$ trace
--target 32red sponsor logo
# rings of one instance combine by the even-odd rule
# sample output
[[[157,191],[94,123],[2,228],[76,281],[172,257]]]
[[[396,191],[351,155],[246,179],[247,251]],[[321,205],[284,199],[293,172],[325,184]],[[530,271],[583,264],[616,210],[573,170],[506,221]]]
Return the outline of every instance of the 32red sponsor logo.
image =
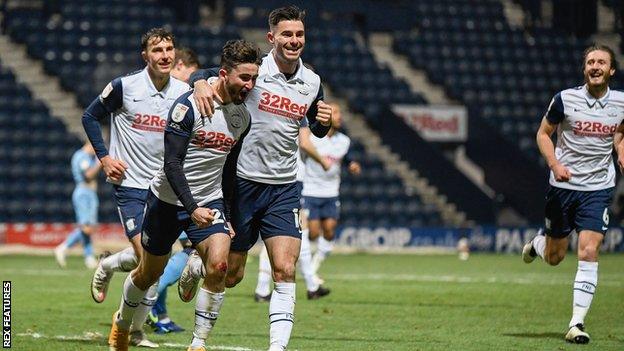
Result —
[[[606,136],[613,135],[617,128],[618,124],[608,125],[604,124],[600,122],[578,121],[574,121],[573,130],[575,134],[594,135],[599,136]]]
[[[237,140],[227,136],[224,133],[211,131],[212,132],[207,132],[203,130],[199,130],[195,135],[191,143],[201,148],[209,148],[216,149],[222,151],[229,151],[236,144]]]
[[[159,115],[153,115],[137,113],[134,116],[133,124],[132,127],[143,130],[162,132],[166,125],[166,119],[162,119]]]
[[[285,117],[296,119],[302,119],[308,108],[308,104],[302,105],[296,103],[288,98],[267,92],[263,92],[258,108],[261,110],[279,115]]]

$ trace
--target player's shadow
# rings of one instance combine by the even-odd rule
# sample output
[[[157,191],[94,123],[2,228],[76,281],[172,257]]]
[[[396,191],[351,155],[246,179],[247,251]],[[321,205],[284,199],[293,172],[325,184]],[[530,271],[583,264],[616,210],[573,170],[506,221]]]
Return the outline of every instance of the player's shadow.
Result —
[[[545,332],[541,333],[504,333],[501,335],[506,336],[523,338],[536,339],[559,339],[563,338],[561,332]]]

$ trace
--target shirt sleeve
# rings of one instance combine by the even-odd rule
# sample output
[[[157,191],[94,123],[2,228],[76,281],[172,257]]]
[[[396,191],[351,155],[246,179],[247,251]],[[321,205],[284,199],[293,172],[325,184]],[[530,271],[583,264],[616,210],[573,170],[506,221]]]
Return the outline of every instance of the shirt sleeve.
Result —
[[[89,139],[95,150],[97,157],[100,159],[108,155],[108,151],[105,145],[102,133],[100,122],[105,118],[123,106],[123,90],[122,83],[120,78],[116,78],[107,85],[99,96],[88,106],[83,115],[82,122],[84,129]]]
[[[561,93],[557,93],[553,98],[544,117],[552,124],[557,124],[561,122],[565,118],[563,102],[561,97]]]
[[[198,206],[192,195],[188,182],[183,171],[183,164],[189,145],[194,125],[194,114],[192,106],[188,98],[192,92],[187,92],[178,98],[170,111],[165,129],[164,142],[165,146],[164,159],[164,170],[168,181],[174,192],[183,205],[187,212],[191,215]]]
[[[322,85],[320,85],[319,90],[315,99],[312,103],[308,110],[306,114],[306,121],[301,124],[301,127],[309,126],[310,130],[316,137],[321,138],[325,136],[329,130],[331,125],[329,126],[323,126],[320,122],[316,120],[316,116],[318,112],[317,103],[324,100],[324,94]]]
[[[219,74],[219,67],[215,67],[211,68],[205,69],[200,69],[191,74],[189,78],[189,84],[192,89],[194,87],[194,83],[199,80],[206,80],[211,77],[217,77]]]

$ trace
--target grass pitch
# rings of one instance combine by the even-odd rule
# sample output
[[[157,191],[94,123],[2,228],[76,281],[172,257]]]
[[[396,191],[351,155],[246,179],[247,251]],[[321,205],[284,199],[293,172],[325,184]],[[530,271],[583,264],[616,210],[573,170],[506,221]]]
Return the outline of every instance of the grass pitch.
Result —
[[[291,350],[607,350],[624,350],[624,255],[606,255],[601,258],[597,291],[585,325],[593,340],[587,345],[569,345],[563,339],[571,313],[572,283],[576,269],[576,257],[570,255],[559,267],[550,267],[539,261],[526,266],[518,256],[490,255],[472,255],[468,261],[460,261],[454,256],[378,255],[334,255],[327,260],[321,272],[332,292],[328,297],[314,301],[307,301],[303,281],[297,281],[296,321],[289,346]],[[14,350],[107,350],[106,341],[113,311],[118,307],[121,285],[126,274],[115,274],[107,298],[103,304],[93,303],[89,291],[91,273],[85,269],[79,257],[69,258],[69,269],[58,269],[52,257],[0,256],[0,279],[12,281],[12,341]],[[208,342],[212,350],[266,350],[268,345],[268,303],[254,303],[252,296],[256,281],[257,258],[248,263],[246,277],[237,288],[228,290],[220,318]],[[184,350],[190,341],[193,325],[194,303],[185,304],[180,301],[174,286],[169,289],[169,311],[171,318],[188,330],[182,333],[163,335],[149,334],[150,339],[161,344],[160,350]]]

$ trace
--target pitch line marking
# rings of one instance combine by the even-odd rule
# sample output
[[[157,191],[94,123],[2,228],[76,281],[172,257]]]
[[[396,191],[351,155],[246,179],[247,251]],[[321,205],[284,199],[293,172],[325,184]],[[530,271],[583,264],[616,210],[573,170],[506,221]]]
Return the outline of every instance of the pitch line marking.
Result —
[[[56,340],[79,341],[94,341],[100,339],[104,339],[104,336],[100,333],[87,331],[80,335],[60,335],[48,336],[41,333],[30,331],[25,332],[27,333],[17,333],[16,336],[27,337],[31,337],[35,339],[49,339]],[[210,350],[237,351],[260,351],[249,348],[235,346],[215,345],[206,345],[206,348]],[[171,343],[167,342],[168,343],[161,343],[162,346],[177,348],[187,348],[188,344]]]

